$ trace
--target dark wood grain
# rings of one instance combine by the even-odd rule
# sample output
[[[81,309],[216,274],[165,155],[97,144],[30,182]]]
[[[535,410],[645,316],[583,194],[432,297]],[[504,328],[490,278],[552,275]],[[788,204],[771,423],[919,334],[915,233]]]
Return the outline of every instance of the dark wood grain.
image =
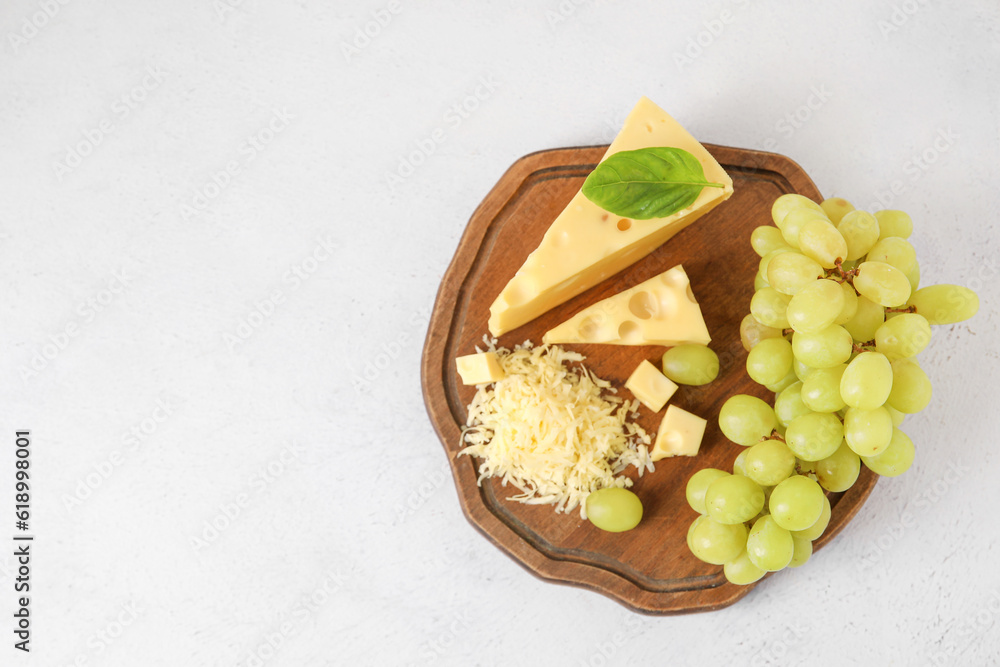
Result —
[[[771,401],[774,396],[747,378],[738,325],[748,311],[758,259],[748,243],[752,228],[769,222],[771,202],[782,193],[795,192],[819,199],[817,187],[795,162],[776,154],[710,145],[706,147],[734,179],[734,196],[641,261],[529,323],[499,338],[506,348],[527,340],[539,343],[545,331],[589,305],[681,263],[689,275],[722,365],[718,380],[703,387],[681,387],[671,402],[709,420],[700,455],[658,461],[655,472],[636,479],[634,489],[644,502],[644,519],[637,529],[616,535],[596,529],[576,513],[556,514],[551,506],[527,506],[505,499],[516,492],[491,479],[478,487],[475,458],[456,456],[460,449],[460,432],[475,388],[459,384],[454,358],[472,352],[487,331],[489,307],[602,156],[607,146],[549,150],[528,155],[513,164],[474,212],[439,289],[424,347],[421,374],[426,407],[450,462],[465,516],[492,542],[540,578],[597,590],[642,613],[667,614],[717,609],[734,603],[752,589],[727,583],[720,568],[697,561],[686,548],[686,530],[696,514],[686,505],[684,489],[688,477],[699,469],[710,466],[729,470],[741,447],[728,442],[718,429],[717,416],[722,403],[734,393],[749,393]],[[586,365],[618,386],[623,397],[632,398],[622,384],[643,358],[657,363],[665,348],[648,346],[569,345],[587,356]],[[814,547],[820,548],[841,531],[867,498],[877,478],[866,469],[850,491],[830,496],[833,510],[830,526]],[[642,426],[654,435],[662,416],[640,407]]]

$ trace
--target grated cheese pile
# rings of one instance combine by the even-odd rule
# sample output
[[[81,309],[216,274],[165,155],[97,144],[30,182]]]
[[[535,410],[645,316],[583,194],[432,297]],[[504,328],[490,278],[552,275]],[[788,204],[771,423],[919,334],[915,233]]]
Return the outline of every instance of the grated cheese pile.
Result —
[[[638,401],[630,403],[615,396],[602,396],[602,390],[616,392],[610,383],[597,377],[581,364],[571,368],[564,363],[584,361],[584,356],[553,345],[535,347],[528,341],[514,349],[495,348],[495,340],[487,340],[488,350],[496,352],[506,376],[492,385],[481,385],[470,405],[467,426],[463,428],[462,441],[467,446],[459,453],[481,458],[478,482],[490,477],[500,477],[505,487],[508,483],[522,491],[509,499],[528,504],[556,504],[556,512],[568,512],[579,506],[582,519],[586,518],[584,502],[589,493],[605,487],[631,487],[633,481],[620,474],[631,464],[637,468],[640,475],[654,468],[648,452],[651,437],[637,424],[629,420],[629,412],[635,419]]]

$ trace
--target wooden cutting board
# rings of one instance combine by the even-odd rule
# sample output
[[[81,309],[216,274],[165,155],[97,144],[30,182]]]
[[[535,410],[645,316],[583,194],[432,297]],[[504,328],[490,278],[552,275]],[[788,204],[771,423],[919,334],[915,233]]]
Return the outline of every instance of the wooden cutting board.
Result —
[[[493,543],[541,579],[597,590],[636,611],[658,615],[718,609],[736,602],[753,587],[728,584],[720,568],[694,559],[686,545],[686,531],[696,516],[685,501],[685,485],[691,474],[706,466],[729,470],[742,447],[729,442],[719,431],[717,417],[723,402],[734,393],[748,393],[772,402],[773,395],[750,380],[745,371],[746,354],[740,342],[739,323],[748,312],[758,260],[748,241],[755,226],[769,224],[771,203],[778,195],[791,192],[821,199],[815,184],[797,164],[784,156],[744,149],[705,145],[734,180],[735,195],[641,261],[529,323],[500,337],[500,344],[509,348],[528,339],[539,344],[545,331],[593,303],[682,263],[689,276],[722,365],[717,381],[702,387],[681,387],[671,402],[709,420],[700,455],[660,460],[654,473],[638,478],[630,467],[635,491],[644,503],[644,519],[635,530],[617,534],[603,532],[579,517],[579,513],[556,514],[551,506],[527,506],[505,499],[517,492],[490,479],[477,486],[476,458],[459,456],[461,428],[476,388],[460,384],[454,359],[473,352],[486,332],[490,305],[605,153],[607,146],[547,150],[527,155],[513,164],[474,212],[439,288],[424,347],[421,372],[425,404],[448,458],[466,518]],[[567,345],[588,357],[584,364],[619,387],[619,395],[632,399],[623,382],[644,358],[658,364],[665,348],[649,346]],[[822,547],[844,528],[869,495],[878,477],[863,467],[859,480],[847,493],[831,495],[832,520],[815,547]],[[639,423],[654,435],[663,414],[641,407]],[[776,576],[796,576],[793,569]]]

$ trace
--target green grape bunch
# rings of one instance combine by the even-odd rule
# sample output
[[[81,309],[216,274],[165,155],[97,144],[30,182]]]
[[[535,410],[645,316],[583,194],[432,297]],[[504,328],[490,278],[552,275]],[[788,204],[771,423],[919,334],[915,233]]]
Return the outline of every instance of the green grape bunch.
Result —
[[[899,428],[907,414],[919,412],[931,402],[932,383],[915,358],[930,342],[932,325],[954,324],[972,318],[980,308],[977,294],[957,284],[920,287],[920,269],[915,250],[908,240],[914,228],[910,216],[898,210],[860,211],[844,198],[830,198],[819,204],[798,194],[781,195],[772,206],[773,223],[755,228],[749,241],[760,258],[748,314],[739,325],[749,378],[776,394],[772,405],[752,395],[732,395],[720,409],[719,428],[730,441],[744,448],[735,459],[732,473],[710,467],[694,473],[686,485],[687,502],[698,515],[688,531],[688,547],[698,559],[722,567],[727,580],[740,586],[753,583],[768,573],[802,565],[810,558],[814,541],[823,535],[832,515],[828,494],[848,491],[858,479],[863,465],[880,476],[894,477],[907,471],[915,459],[915,443]]]

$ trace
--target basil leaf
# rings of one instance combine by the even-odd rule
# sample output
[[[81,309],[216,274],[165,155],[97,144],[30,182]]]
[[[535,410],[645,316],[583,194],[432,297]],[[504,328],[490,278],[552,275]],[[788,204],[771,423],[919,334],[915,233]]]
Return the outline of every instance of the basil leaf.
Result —
[[[701,163],[689,152],[674,147],[654,147],[615,153],[599,164],[587,178],[581,192],[594,203],[613,214],[639,220],[667,217],[693,204],[704,187],[725,187],[721,184],[706,181]]]

